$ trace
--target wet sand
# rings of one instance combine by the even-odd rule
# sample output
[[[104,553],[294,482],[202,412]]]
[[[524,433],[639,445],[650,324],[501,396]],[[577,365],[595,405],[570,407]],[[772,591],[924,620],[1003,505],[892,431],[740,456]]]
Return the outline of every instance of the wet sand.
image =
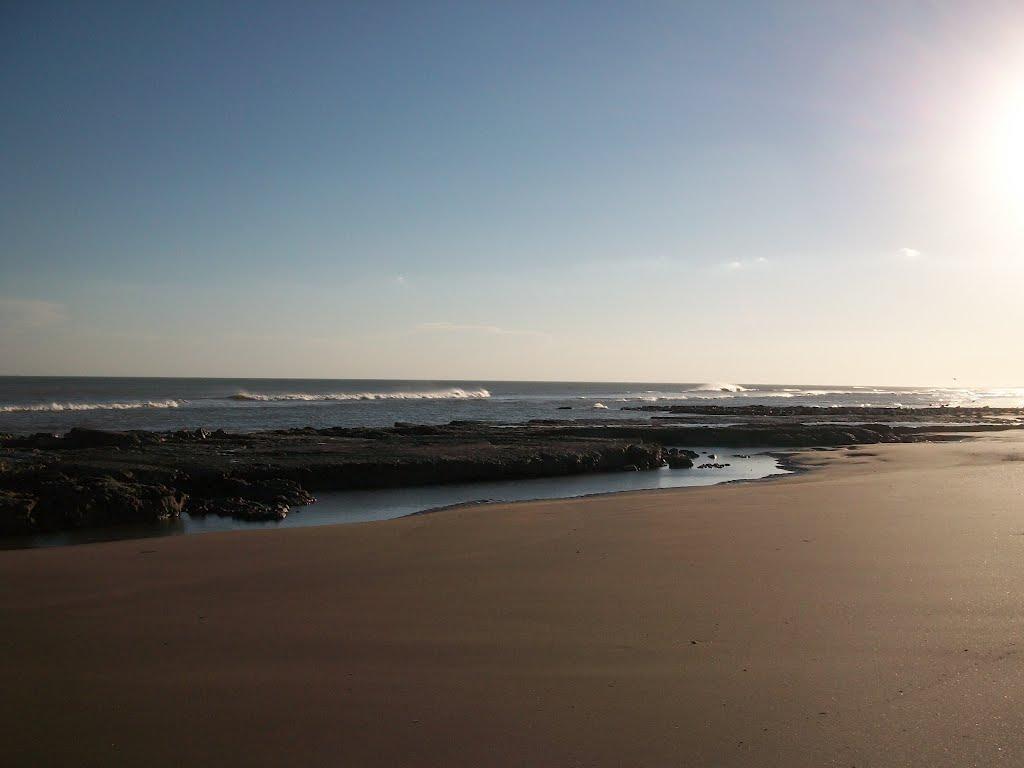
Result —
[[[767,482],[457,509],[381,523],[138,540],[65,548],[0,552],[0,736],[6,765],[693,766],[1010,765],[1024,753],[1024,438],[1010,432],[966,443],[882,445],[803,455],[815,471]]]

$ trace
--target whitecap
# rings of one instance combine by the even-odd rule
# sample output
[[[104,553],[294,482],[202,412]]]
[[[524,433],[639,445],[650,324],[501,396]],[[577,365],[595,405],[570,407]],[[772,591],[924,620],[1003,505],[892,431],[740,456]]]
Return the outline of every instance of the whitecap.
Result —
[[[750,391],[749,389],[737,384],[722,382],[707,382],[692,388],[690,391],[699,392],[719,392],[734,393]]]
[[[385,400],[431,400],[454,399],[488,399],[492,394],[485,388],[476,389],[448,388],[439,390],[378,392],[307,393],[302,392],[261,394],[242,391],[230,396],[231,400],[259,402],[335,402]]]
[[[29,404],[7,405],[0,406],[0,413],[40,412],[88,411],[97,410],[127,410],[151,408],[158,409],[176,408],[180,406],[180,401],[174,400],[164,400],[162,401],[142,401],[99,403],[76,403],[72,402],[60,403],[56,402],[36,404]]]

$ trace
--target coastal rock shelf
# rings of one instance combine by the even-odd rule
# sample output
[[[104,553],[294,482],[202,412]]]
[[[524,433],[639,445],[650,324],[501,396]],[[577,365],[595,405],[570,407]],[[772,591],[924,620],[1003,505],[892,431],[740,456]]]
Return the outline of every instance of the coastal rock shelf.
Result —
[[[353,429],[299,430],[237,434],[200,430],[174,433],[128,432],[120,433],[73,429],[64,436],[40,435],[0,439],[0,534],[9,535],[163,519],[180,515],[223,515],[253,520],[282,518],[290,507],[313,502],[311,491],[390,487],[484,480],[540,477],[591,472],[650,469],[664,463],[660,444],[615,438],[532,435],[529,430],[402,428],[386,430]]]
[[[746,422],[769,421],[773,422],[790,421],[864,422],[873,421],[883,422],[961,424],[1024,423],[1024,409],[1004,407],[973,407],[951,406],[919,407],[914,408],[862,406],[753,405],[646,404],[621,407],[623,411],[670,414],[670,418],[709,420],[742,418]]]
[[[539,421],[513,425],[461,421],[439,426],[400,424],[384,429],[356,428],[300,429],[234,434],[221,431],[121,432],[73,429],[64,435],[0,436],[0,535],[15,535],[173,518],[182,515],[222,515],[248,520],[280,520],[293,507],[311,503],[316,491],[385,488],[431,484],[560,476],[596,472],[648,470],[667,464],[676,467],[692,466],[692,454],[679,446],[694,445],[801,447],[943,439],[931,429],[882,425],[762,424],[695,426],[645,422],[593,423]]]

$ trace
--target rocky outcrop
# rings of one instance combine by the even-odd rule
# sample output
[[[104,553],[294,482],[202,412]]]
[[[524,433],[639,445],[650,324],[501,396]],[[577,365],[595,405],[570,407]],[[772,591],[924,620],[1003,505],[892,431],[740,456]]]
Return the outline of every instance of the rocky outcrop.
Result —
[[[666,449],[665,454],[665,458],[667,463],[670,468],[679,469],[688,469],[694,467],[694,459],[698,458],[699,454],[690,450],[671,447]]]
[[[698,454],[677,446],[782,447],[828,446],[950,438],[930,428],[866,424],[759,423],[704,426],[647,421],[588,422],[547,420],[511,426],[465,421],[441,425],[396,424],[393,428],[309,428],[239,434],[201,429],[172,432],[106,432],[76,428],[63,436],[44,434],[0,438],[0,534],[16,534],[174,518],[179,515],[225,515],[250,520],[274,520],[311,501],[316,491],[401,487],[443,483],[515,479],[656,468],[668,463],[673,468],[691,468]]]
[[[658,421],[640,424],[625,422],[588,426],[566,422],[559,424],[547,420],[543,425],[543,433],[554,436],[602,435],[608,437],[638,437],[668,445],[709,445],[733,448],[756,447],[807,447],[908,442],[953,439],[960,439],[957,433],[964,431],[982,431],[1018,428],[1016,424],[984,427],[955,425],[942,427],[852,423],[832,424],[815,423],[807,424],[792,421],[745,424],[725,424],[718,426],[680,424]]]
[[[194,481],[190,484],[195,500],[188,508],[189,514],[195,516],[217,515],[252,521],[259,520],[280,520],[286,517],[291,507],[306,505],[316,501],[311,494],[293,481],[282,479],[247,481],[238,477],[223,476],[216,478]]]
[[[312,491],[392,487],[440,483],[523,478],[658,467],[664,464],[661,445],[635,438],[535,435],[531,429],[502,429],[466,423],[444,427],[402,424],[390,429],[305,429],[245,434],[197,430],[162,433],[71,430],[65,437],[43,434],[0,440],[0,536],[174,518],[180,514],[228,516],[246,520],[281,520],[293,508],[314,502]]]
[[[748,423],[769,420],[777,422],[786,420],[807,421],[811,420],[868,422],[873,421],[963,423],[981,423],[995,421],[1020,421],[1024,416],[1024,410],[1016,408],[942,406],[914,408],[905,407],[840,406],[743,405],[646,404],[631,406],[622,406],[621,410],[651,413],[665,413],[680,417],[729,418],[733,420],[741,418]]]
[[[184,492],[166,486],[119,480],[109,476],[73,478],[61,473],[52,475],[42,474],[38,483],[28,490],[0,492],[0,533],[13,534],[101,526],[127,522],[152,521],[179,517],[188,499]]]
[[[38,499],[33,495],[4,490],[0,490],[0,535],[14,535],[31,533],[34,529],[32,514]]]

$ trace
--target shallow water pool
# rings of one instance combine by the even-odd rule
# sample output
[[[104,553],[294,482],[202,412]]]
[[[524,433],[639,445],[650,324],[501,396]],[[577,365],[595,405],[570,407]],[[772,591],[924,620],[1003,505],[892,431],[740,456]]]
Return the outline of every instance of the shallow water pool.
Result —
[[[520,480],[496,481],[372,490],[325,492],[317,493],[317,503],[303,507],[295,507],[284,521],[250,522],[213,516],[198,519],[184,514],[179,520],[147,524],[127,525],[6,539],[0,539],[0,548],[23,548],[57,546],[124,539],[196,534],[221,531],[273,529],[389,520],[433,509],[471,502],[503,502],[580,497],[594,494],[679,487],[706,486],[743,480],[754,480],[789,472],[781,466],[777,457],[760,449],[755,453],[733,448],[698,448],[700,455],[692,469],[671,469],[667,467],[646,471],[604,473]],[[730,464],[722,469],[700,469],[698,465],[706,463]]]

